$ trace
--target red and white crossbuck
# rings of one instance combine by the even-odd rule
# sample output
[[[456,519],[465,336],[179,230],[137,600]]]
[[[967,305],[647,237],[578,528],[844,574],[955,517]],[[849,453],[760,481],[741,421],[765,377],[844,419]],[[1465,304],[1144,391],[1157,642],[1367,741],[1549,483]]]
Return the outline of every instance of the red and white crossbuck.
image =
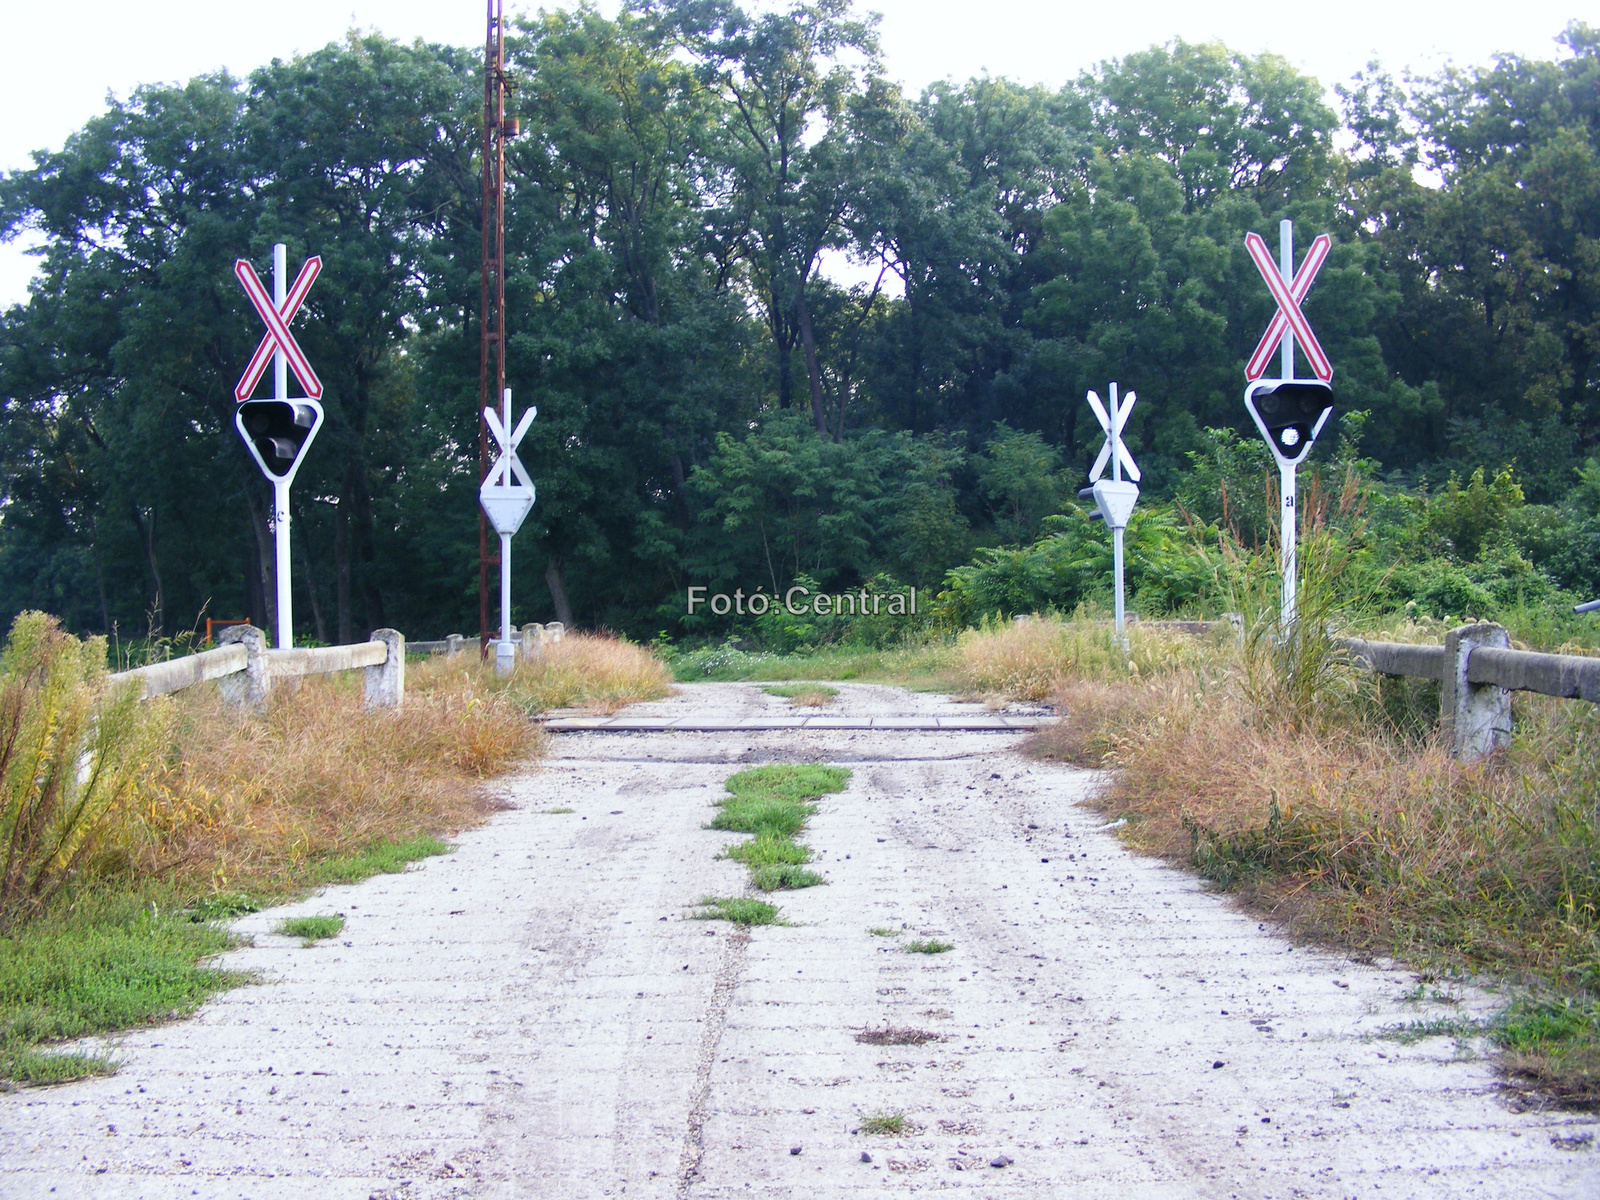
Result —
[[[281,309],[277,307],[250,262],[242,259],[236,261],[234,271],[250,301],[266,325],[268,331],[261,341],[235,389],[236,401],[247,401],[276,351],[282,349],[287,362],[309,399],[320,400],[323,386],[288,328],[321,268],[320,255],[307,259],[286,295]]]
[[[1304,261],[1290,283],[1286,284],[1262,237],[1253,231],[1246,234],[1245,242],[1248,251],[1278,305],[1278,309],[1246,366],[1246,378],[1252,381],[1262,378],[1285,333],[1292,332],[1317,378],[1325,382],[1331,381],[1333,368],[1304,315],[1301,305],[1331,248],[1331,238],[1324,233],[1314,239]]]

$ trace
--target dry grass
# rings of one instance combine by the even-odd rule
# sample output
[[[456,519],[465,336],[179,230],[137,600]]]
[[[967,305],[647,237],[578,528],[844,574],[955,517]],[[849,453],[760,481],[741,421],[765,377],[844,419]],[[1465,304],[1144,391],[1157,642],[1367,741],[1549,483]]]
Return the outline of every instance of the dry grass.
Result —
[[[560,642],[545,647],[539,657],[520,661],[509,680],[492,682],[492,669],[480,666],[476,656],[468,654],[430,660],[416,669],[422,678],[448,677],[461,672],[484,675],[483,687],[492,687],[528,714],[576,706],[607,716],[632,703],[660,699],[672,693],[673,678],[670,669],[647,649],[620,639],[602,635],[569,634]]]
[[[529,712],[576,704],[611,713],[628,702],[667,694],[667,670],[647,651],[616,639],[574,634],[504,680],[471,653],[409,664],[405,704],[400,711],[364,709],[359,676],[308,677],[296,687],[278,686],[265,718],[228,708],[211,688],[193,688],[171,699],[176,729],[172,752],[141,790],[140,813],[144,834],[133,863],[141,873],[175,876],[189,885],[269,895],[294,887],[316,861],[359,852],[374,844],[454,832],[482,820],[491,807],[481,783],[542,748],[544,736],[527,718]]]
[[[1219,653],[1200,666],[1182,666],[1146,681],[1075,679],[1056,693],[1065,720],[1035,740],[1038,754],[1115,770],[1098,804],[1109,816],[1127,819],[1120,834],[1136,848],[1191,865],[1296,933],[1365,954],[1392,955],[1431,974],[1494,974],[1530,989],[1496,1027],[1510,1069],[1570,1103],[1600,1102],[1600,762],[1600,711],[1592,705],[1518,696],[1516,745],[1487,763],[1465,766],[1451,761],[1428,729],[1426,706],[1437,693],[1388,683],[1401,697],[1382,696],[1368,675],[1338,690],[1344,702],[1312,723],[1278,718],[1257,703],[1246,666]]]
[[[319,858],[357,851],[380,841],[404,841],[425,834],[454,832],[481,819],[488,809],[481,783],[539,748],[543,736],[516,706],[477,685],[470,672],[436,674],[413,672],[401,711],[363,708],[359,678],[309,678],[297,688],[278,688],[265,718],[226,707],[212,688],[194,688],[175,697],[176,731],[172,752],[141,792],[140,813],[145,834],[134,855],[140,873],[168,876],[211,887],[269,894],[292,886],[308,864]]]
[[[976,692],[1033,701],[1046,699],[1077,679],[1152,679],[1212,659],[1223,634],[1205,638],[1132,624],[1128,628],[1128,647],[1117,647],[1110,624],[1083,620],[1064,621],[1034,618],[972,630],[962,635],[956,647],[956,674],[961,683]]]

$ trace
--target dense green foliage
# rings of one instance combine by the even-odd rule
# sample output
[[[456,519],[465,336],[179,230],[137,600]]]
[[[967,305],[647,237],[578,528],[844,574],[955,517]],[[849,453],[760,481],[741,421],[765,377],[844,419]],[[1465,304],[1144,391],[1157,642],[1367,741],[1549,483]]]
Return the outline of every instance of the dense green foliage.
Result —
[[[1216,597],[1192,525],[1264,539],[1271,511],[1240,399],[1243,365],[1272,310],[1241,239],[1287,218],[1336,242],[1306,308],[1334,362],[1340,411],[1368,415],[1317,453],[1359,464],[1374,579],[1387,599],[1449,613],[1600,592],[1600,256],[1600,34],[1574,23],[1549,62],[1511,58],[1402,85],[1375,68],[1329,95],[1280,59],[1176,42],[1112,61],[1054,90],[987,77],[906,96],[884,75],[872,23],[836,0],[747,14],[730,0],[635,0],[613,21],[586,7],[525,18],[510,47],[523,135],[508,152],[508,379],[518,405],[540,408],[522,452],[540,497],[516,544],[518,617],[720,638],[730,622],[684,620],[684,587],[781,591],[803,577],[829,589],[948,591],[945,617],[1081,602],[1103,585],[1105,550],[1070,499],[1100,439],[1082,395],[1115,379],[1142,395],[1129,432],[1150,499],[1132,531],[1131,571],[1146,607],[1192,608]],[[385,623],[420,638],[468,628],[476,605],[478,51],[359,37],[250,74],[140,89],[0,185],[0,230],[37,230],[47,247],[31,300],[0,317],[0,613],[55,611],[72,630],[174,631],[206,612],[269,623],[273,596],[268,491],[231,426],[232,386],[261,333],[229,268],[242,255],[264,269],[273,241],[326,262],[295,329],[326,385],[327,421],[295,488],[297,610],[319,640],[346,640]],[[776,621],[748,630],[780,648],[823,641],[839,631]],[[823,271],[848,256],[877,283],[843,288]]]

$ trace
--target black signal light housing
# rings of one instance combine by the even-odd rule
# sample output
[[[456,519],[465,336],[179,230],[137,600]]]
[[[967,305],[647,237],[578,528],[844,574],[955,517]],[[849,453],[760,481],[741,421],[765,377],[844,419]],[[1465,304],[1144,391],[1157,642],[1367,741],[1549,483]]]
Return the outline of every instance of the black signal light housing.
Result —
[[[1333,397],[1331,385],[1320,380],[1285,380],[1261,379],[1250,384],[1245,391],[1245,403],[1255,423],[1281,466],[1297,465],[1306,458],[1332,411]]]

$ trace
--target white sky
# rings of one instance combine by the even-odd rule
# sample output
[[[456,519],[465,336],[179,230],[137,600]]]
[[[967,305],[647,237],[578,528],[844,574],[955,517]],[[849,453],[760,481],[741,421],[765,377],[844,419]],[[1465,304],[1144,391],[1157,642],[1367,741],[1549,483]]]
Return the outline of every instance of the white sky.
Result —
[[[857,0],[858,8],[882,12],[881,33],[888,73],[914,90],[943,76],[959,80],[983,72],[1056,87],[1095,63],[1179,36],[1191,41],[1219,40],[1243,52],[1275,51],[1331,87],[1377,57],[1392,70],[1431,71],[1448,59],[1462,65],[1485,63],[1498,51],[1545,57],[1554,53],[1553,39],[1578,12],[1577,0],[1520,0],[1515,5],[1469,0],[1447,5],[1437,0],[1354,0],[1338,5],[1261,0],[1123,0],[1119,3],[1051,3],[1046,0]],[[174,82],[224,67],[240,75],[275,58],[315,49],[358,26],[394,37],[476,45],[484,38],[483,0],[286,0],[248,4],[218,0],[79,0],[67,11],[38,1],[9,0],[0,49],[0,170],[27,168],[32,150],[59,148],[67,135],[103,108],[107,91],[123,96],[140,83]],[[0,246],[0,307],[23,299],[35,261],[15,242]],[[618,0],[601,0],[599,8],[614,13]],[[506,0],[514,12],[538,6]]]

